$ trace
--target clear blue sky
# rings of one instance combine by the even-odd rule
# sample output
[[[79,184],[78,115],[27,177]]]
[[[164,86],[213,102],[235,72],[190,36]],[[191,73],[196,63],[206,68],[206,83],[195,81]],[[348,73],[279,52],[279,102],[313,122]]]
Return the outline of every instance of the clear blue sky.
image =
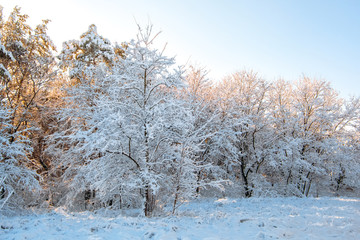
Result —
[[[169,56],[176,55],[179,65],[189,61],[206,67],[211,71],[210,77],[216,80],[237,70],[252,69],[268,80],[273,80],[280,77],[291,81],[296,80],[303,75],[326,80],[345,97],[350,94],[360,96],[360,1],[352,0],[244,0],[183,0],[179,1],[153,0],[72,0],[53,1],[47,0],[2,0],[0,4],[4,6],[5,15],[16,5],[22,6],[22,12],[29,14],[31,24],[39,23],[41,19],[50,19],[49,34],[60,50],[62,41],[78,38],[92,22],[97,25],[99,33],[114,42],[126,41],[134,37],[137,31],[134,18],[143,26],[150,20],[154,25],[155,30],[162,30],[159,40],[160,44],[168,43],[167,52]]]

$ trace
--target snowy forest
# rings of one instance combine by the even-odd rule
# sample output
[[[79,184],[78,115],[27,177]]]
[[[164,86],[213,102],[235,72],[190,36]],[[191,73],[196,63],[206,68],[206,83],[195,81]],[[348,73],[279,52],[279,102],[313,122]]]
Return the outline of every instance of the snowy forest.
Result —
[[[142,209],[143,215],[150,217],[167,210],[174,214],[183,203],[197,198],[214,196],[243,198],[260,197],[358,196],[360,173],[360,99],[356,97],[343,98],[326,80],[302,76],[295,83],[283,79],[269,81],[262,78],[259,73],[247,70],[236,72],[216,81],[210,80],[207,75],[210,70],[197,66],[177,66],[175,58],[166,56],[166,49],[157,49],[154,45],[158,34],[151,25],[138,27],[138,34],[132,39],[120,43],[112,42],[98,32],[96,25],[91,25],[83,34],[63,43],[62,49],[57,49],[47,33],[48,19],[33,28],[27,22],[28,17],[17,6],[6,20],[0,12],[0,185],[0,212],[31,208],[49,208],[63,206],[72,211],[104,209]]]

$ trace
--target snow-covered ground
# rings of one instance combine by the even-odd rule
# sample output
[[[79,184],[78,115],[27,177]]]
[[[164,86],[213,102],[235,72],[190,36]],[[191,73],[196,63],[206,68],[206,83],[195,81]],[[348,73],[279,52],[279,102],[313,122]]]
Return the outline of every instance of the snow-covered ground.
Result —
[[[104,211],[95,213],[91,212],[73,213],[68,213],[62,209],[56,209],[50,213],[11,217],[1,216],[0,239],[113,239],[209,239],[341,239],[360,239],[360,199],[355,198],[253,198],[251,199],[237,199],[199,200],[180,206],[177,216],[171,216],[148,218],[136,216],[136,211],[124,213]]]

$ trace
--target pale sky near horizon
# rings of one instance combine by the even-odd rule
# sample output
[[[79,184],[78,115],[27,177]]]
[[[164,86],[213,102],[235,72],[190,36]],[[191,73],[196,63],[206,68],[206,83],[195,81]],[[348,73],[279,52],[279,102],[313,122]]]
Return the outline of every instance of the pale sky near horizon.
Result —
[[[64,0],[60,1],[40,0],[1,0],[0,4],[4,7],[6,17],[16,4],[22,8],[22,12],[30,16],[29,22],[33,27],[43,19],[51,19],[48,32],[60,52],[62,42],[73,39],[79,39],[80,35],[87,30],[90,24],[96,24],[99,33],[113,42],[125,42],[135,37],[137,30],[135,20],[144,27],[150,19],[156,31],[162,31],[158,40],[161,45],[168,43],[166,52],[168,56],[176,56],[177,64],[194,63],[205,67],[210,71],[209,78],[217,80],[238,70],[252,70],[258,72],[261,76],[270,81],[280,78],[294,82],[303,75],[327,81],[345,97],[349,95],[360,96],[360,1],[354,0],[301,0],[296,1],[282,0],[183,0],[179,1],[153,0]]]

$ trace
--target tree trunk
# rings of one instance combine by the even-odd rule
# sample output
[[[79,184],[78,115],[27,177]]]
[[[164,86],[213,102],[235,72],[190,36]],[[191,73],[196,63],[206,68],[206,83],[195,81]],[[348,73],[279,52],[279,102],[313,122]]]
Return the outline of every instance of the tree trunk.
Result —
[[[151,217],[153,213],[155,205],[155,201],[154,194],[153,195],[152,191],[148,185],[146,185],[145,188],[145,197],[144,212],[146,217]]]
[[[241,165],[240,167],[242,179],[244,183],[245,197],[249,198],[250,197],[252,196],[252,190],[249,189],[248,176],[249,171],[248,170],[246,174],[245,171],[246,166],[243,158],[243,157],[241,157]]]
[[[180,186],[178,185],[176,189],[175,197],[174,198],[173,207],[172,214],[174,215],[176,208],[176,207],[178,200],[179,196]]]

